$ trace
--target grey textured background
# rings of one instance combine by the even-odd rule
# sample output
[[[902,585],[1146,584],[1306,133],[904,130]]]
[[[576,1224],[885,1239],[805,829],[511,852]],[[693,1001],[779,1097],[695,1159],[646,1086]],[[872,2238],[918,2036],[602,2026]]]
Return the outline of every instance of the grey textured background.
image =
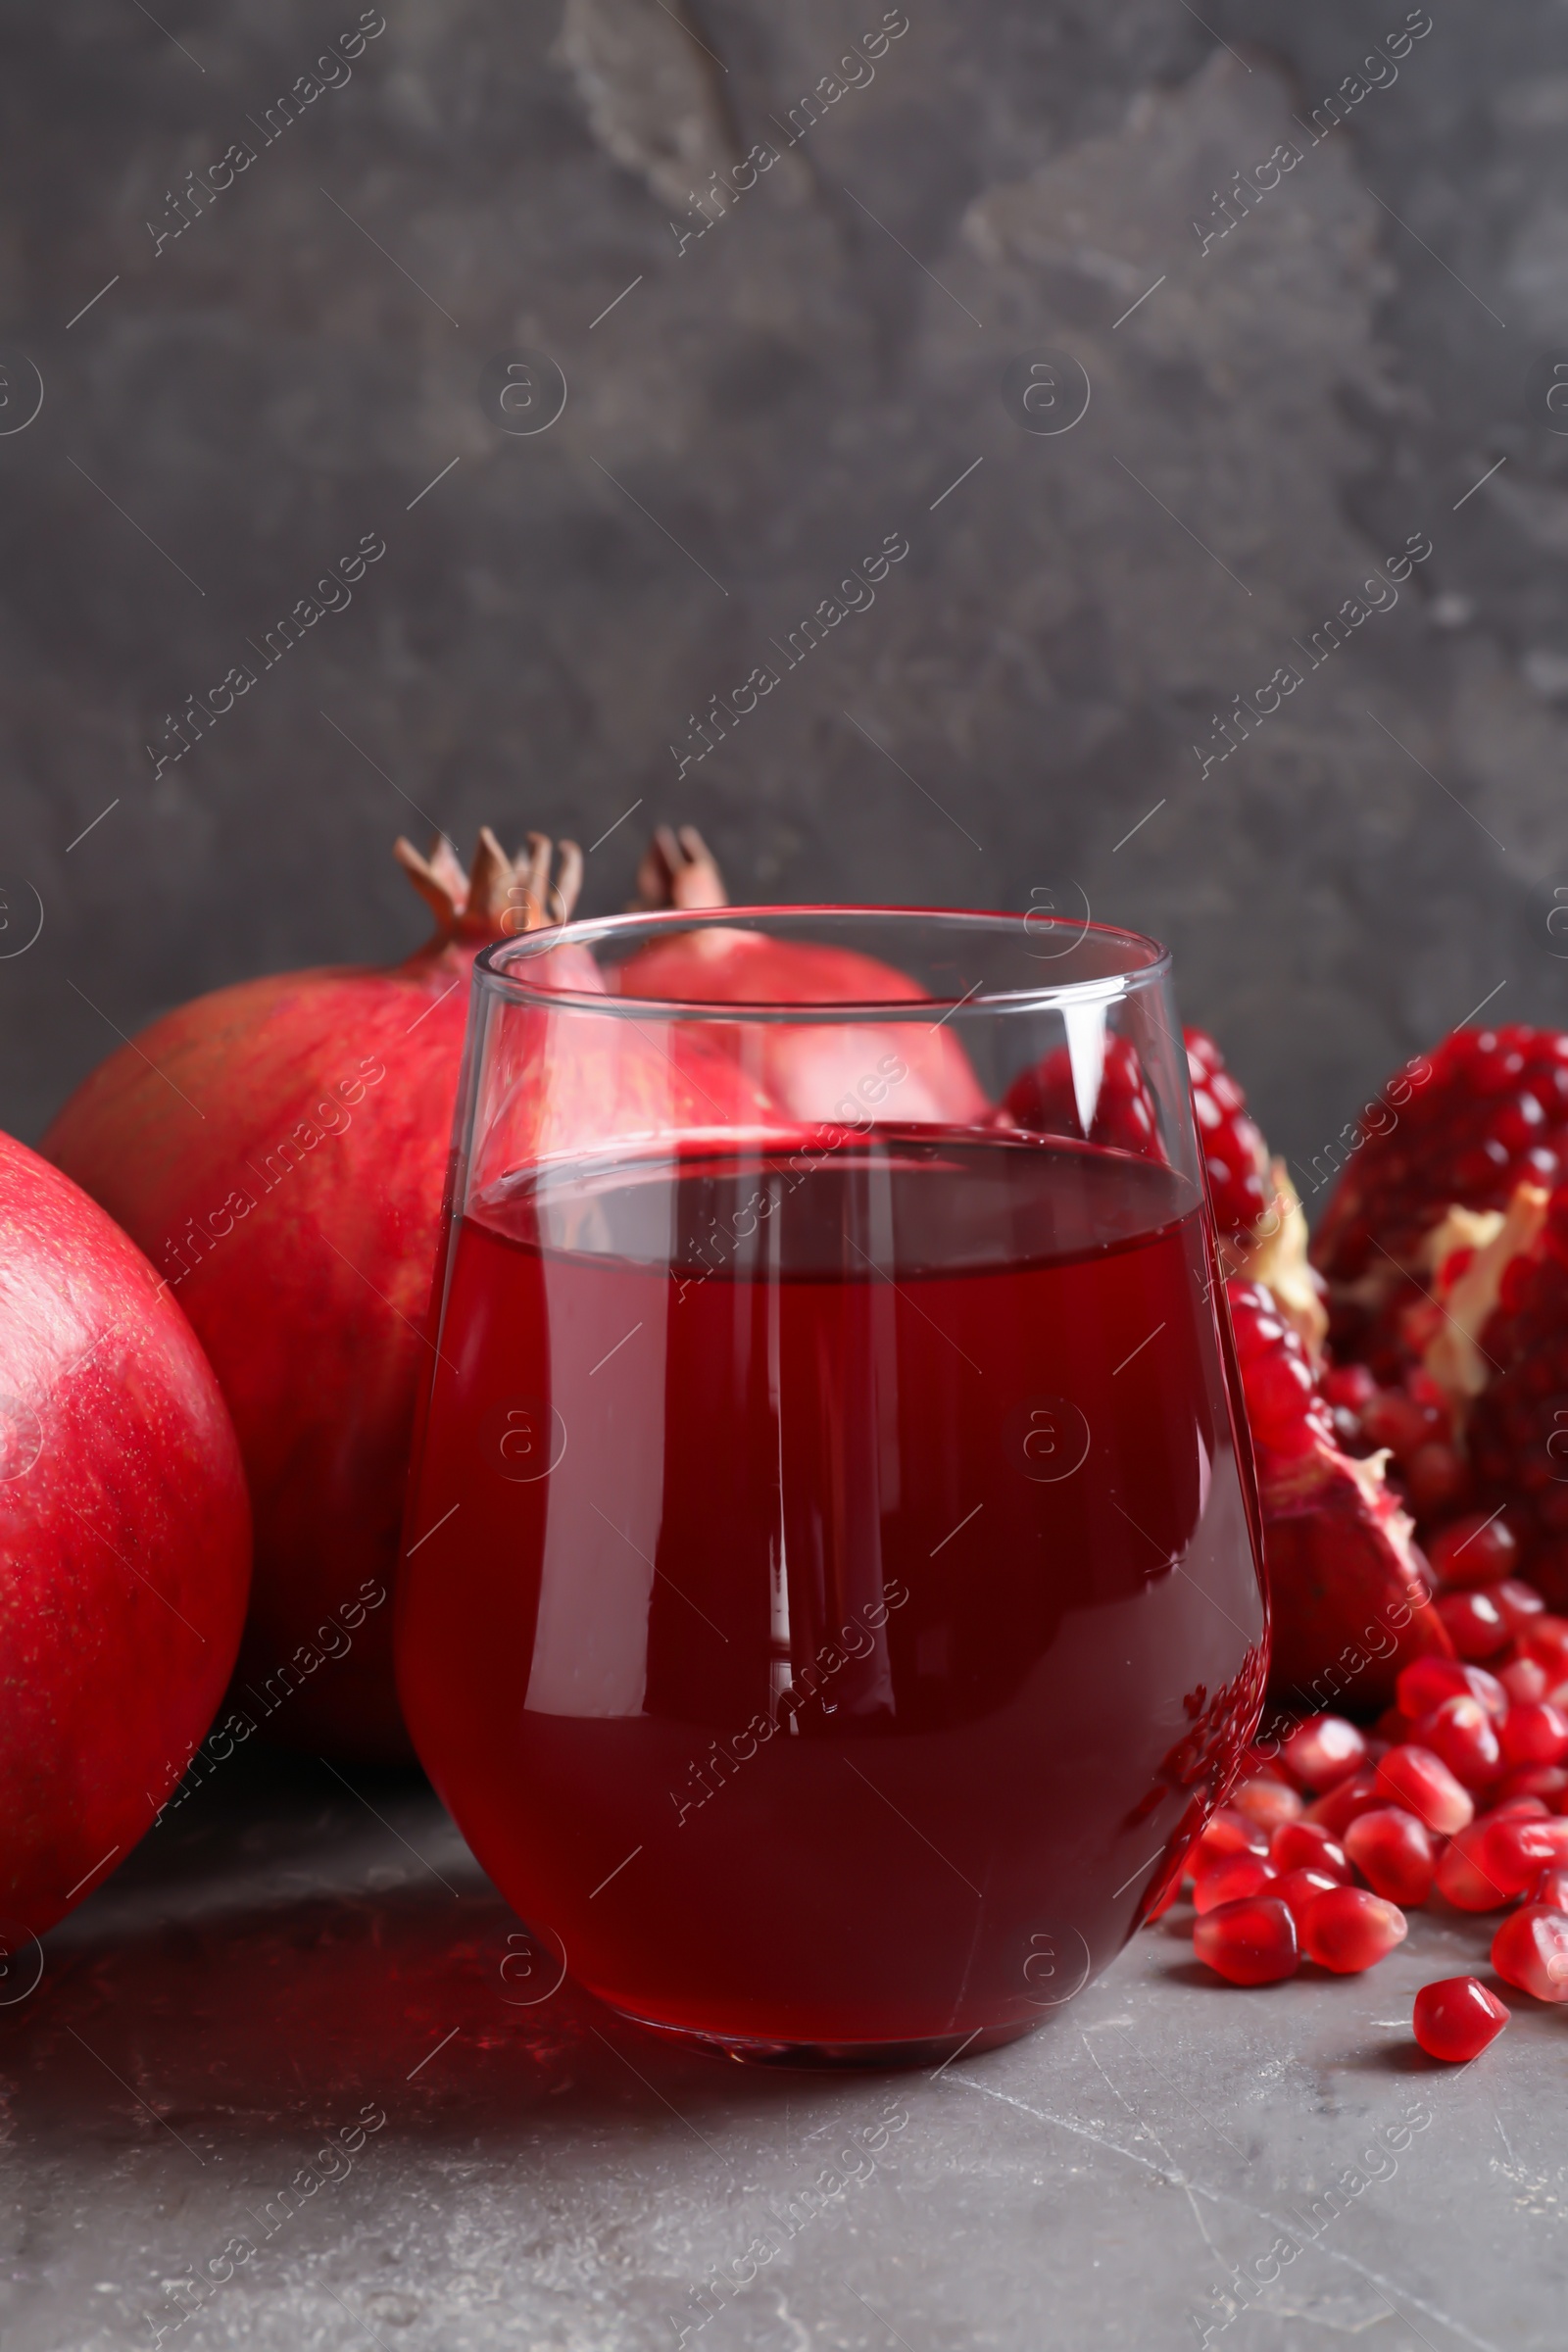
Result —
[[[20,409],[30,359],[47,391],[37,421],[0,439],[0,860],[13,941],[43,932],[0,966],[7,1046],[0,1120],[29,1136],[103,1051],[194,990],[291,962],[398,955],[421,935],[420,911],[386,854],[398,828],[573,830],[586,845],[642,801],[589,860],[588,908],[618,905],[649,820],[699,821],[743,894],[1027,906],[1033,891],[1156,931],[1176,947],[1185,1012],[1218,1030],[1276,1142],[1306,1164],[1389,1066],[1489,998],[1497,1016],[1560,1018],[1563,972],[1546,920],[1568,876],[1568,443],[1549,432],[1541,373],[1568,334],[1568,8],[1521,0],[1501,12],[1433,0],[1434,30],[1231,234],[1202,253],[1192,222],[1335,87],[1405,9],[1206,0],[1207,29],[1180,0],[908,0],[909,30],[707,235],[676,251],[688,187],[762,139],[882,12],[873,0],[694,0],[687,30],[669,0],[386,0],[387,31],[180,237],[153,250],[168,192],[210,165],[359,12],[257,0],[78,0],[54,10],[6,7],[0,330]],[[1431,561],[1238,755],[1203,777],[1193,746],[1413,531],[1432,537]],[[676,778],[689,711],[732,687],[888,531],[908,536],[909,558],[712,756]],[[187,757],[156,776],[145,747],[368,530],[388,555]],[[1001,391],[1009,361],[1042,344],[1073,354],[1094,385],[1088,416],[1060,438],[1026,433]],[[517,345],[552,354],[570,385],[560,422],[530,439],[500,431],[477,389],[487,360]]]

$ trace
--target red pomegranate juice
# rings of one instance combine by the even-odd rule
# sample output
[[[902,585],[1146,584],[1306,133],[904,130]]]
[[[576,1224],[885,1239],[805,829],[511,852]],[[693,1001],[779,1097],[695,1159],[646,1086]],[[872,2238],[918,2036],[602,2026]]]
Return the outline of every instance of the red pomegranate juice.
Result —
[[[694,1152],[526,1174],[474,1200],[455,1231],[399,1606],[400,1687],[416,1746],[478,1857],[524,1920],[561,1939],[572,1975],[622,2011],[663,2027],[766,2045],[906,2044],[1019,2031],[1074,1992],[1115,1953],[1233,1766],[1260,1699],[1263,1612],[1199,1207],[1186,1181],[1158,1163],[1066,1143],[928,1140],[889,1131],[817,1153]]]

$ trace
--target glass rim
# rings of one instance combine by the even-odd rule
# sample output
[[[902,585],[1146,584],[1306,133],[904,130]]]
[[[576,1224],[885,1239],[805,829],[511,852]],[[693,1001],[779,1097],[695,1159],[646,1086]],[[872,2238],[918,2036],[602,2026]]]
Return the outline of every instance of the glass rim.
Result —
[[[534,1007],[642,1018],[711,1020],[739,1023],[921,1022],[937,1011],[944,1020],[987,1013],[1048,1011],[1076,1004],[1111,1002],[1167,980],[1172,966],[1171,951],[1148,935],[1120,926],[1028,910],[1020,912],[822,903],[665,909],[580,918],[493,941],[474,958],[474,978],[500,997]],[[775,934],[835,918],[863,925],[868,932],[916,922],[939,931],[963,929],[1021,941],[1073,933],[1070,945],[1047,953],[1025,945],[1023,952],[1049,961],[1072,954],[1088,937],[1116,945],[1118,968],[1092,978],[1042,982],[1019,989],[987,989],[983,983],[960,997],[928,995],[914,1000],[754,1001],[645,998],[530,985],[518,967],[564,948],[726,927],[770,927]]]

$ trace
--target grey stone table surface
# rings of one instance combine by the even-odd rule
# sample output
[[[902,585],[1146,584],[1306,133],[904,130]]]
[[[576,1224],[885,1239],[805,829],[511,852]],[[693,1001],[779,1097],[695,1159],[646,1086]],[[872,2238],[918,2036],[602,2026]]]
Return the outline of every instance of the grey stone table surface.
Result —
[[[1283,2352],[1365,2336],[1379,2352],[1515,2352],[1564,2342],[1568,2179],[1561,2093],[1568,2018],[1520,1998],[1511,2029],[1471,2068],[1443,2070],[1422,2058],[1409,2035],[1410,2000],[1423,1981],[1485,1966],[1488,1923],[1417,1914],[1408,1942],[1371,1975],[1234,1992],[1196,1966],[1183,1906],[1019,2043],[932,2072],[846,2077],[752,2069],[674,2049],[619,2022],[540,1959],[419,1778],[239,1754],[46,1940],[44,1957],[13,1956],[3,1987],[0,2335],[7,2352],[119,2352],[119,2347],[525,2347],[778,2352],[1194,2346]]]

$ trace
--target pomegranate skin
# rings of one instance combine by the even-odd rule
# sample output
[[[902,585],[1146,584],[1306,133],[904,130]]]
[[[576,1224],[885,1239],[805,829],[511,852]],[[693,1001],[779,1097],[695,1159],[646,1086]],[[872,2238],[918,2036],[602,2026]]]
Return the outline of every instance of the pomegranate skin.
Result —
[[[41,1935],[124,1858],[180,1779],[221,1697],[238,1645],[248,1590],[251,1527],[239,1448],[216,1380],[186,1318],[138,1250],[79,1189],[21,1144],[0,1136],[0,1911],[7,1930]]]
[[[1223,1904],[1199,1919],[1194,1931],[1195,1955],[1232,1984],[1254,1986],[1282,1981],[1295,1973],[1299,1959],[1296,1924],[1288,1905],[1276,1896],[1258,1895]]]
[[[1419,2046],[1431,2057],[1448,2063],[1465,2063],[1479,2055],[1509,2023],[1510,2013],[1504,2004],[1473,1977],[1466,1976],[1436,1982],[1419,1989],[1413,2007],[1413,2032]]]
[[[259,980],[217,991],[162,1018],[91,1074],[51,1126],[42,1148],[126,1229],[169,1280],[217,1371],[239,1436],[256,1517],[256,1579],[238,1678],[277,1705],[267,1729],[280,1740],[367,1757],[412,1756],[394,1694],[389,1604],[455,1100],[473,948],[458,946],[392,971],[317,970]],[[369,1607],[344,1654],[320,1662],[330,1643],[313,1639],[342,1607]]]

